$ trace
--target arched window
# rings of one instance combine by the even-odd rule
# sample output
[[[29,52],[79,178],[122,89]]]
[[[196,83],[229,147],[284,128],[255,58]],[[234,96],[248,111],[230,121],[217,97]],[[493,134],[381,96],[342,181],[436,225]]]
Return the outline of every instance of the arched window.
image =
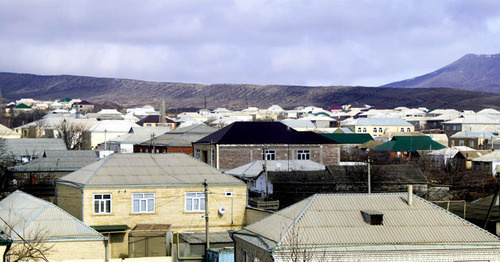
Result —
[[[361,133],[361,128],[358,128],[358,133]]]
[[[382,133],[383,131],[383,129],[381,128],[379,128],[379,133]]]
[[[366,133],[367,132],[366,128],[363,128],[363,133]]]
[[[377,127],[373,128],[373,132],[376,133],[377,133],[377,128],[375,128]]]
[[[400,132],[404,132],[404,128],[400,128]]]
[[[411,129],[409,128],[407,128],[407,132],[411,132]]]

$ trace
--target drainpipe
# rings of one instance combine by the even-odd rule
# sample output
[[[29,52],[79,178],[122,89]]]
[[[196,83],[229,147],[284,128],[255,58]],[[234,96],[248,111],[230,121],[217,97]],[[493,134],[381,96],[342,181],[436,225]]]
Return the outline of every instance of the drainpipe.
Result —
[[[105,254],[105,262],[106,262],[110,261],[108,259],[108,241],[109,241],[107,237],[104,238]]]
[[[6,248],[3,255],[3,261],[7,261],[6,258],[7,254],[11,247],[13,240],[10,238],[9,237],[6,241]]]

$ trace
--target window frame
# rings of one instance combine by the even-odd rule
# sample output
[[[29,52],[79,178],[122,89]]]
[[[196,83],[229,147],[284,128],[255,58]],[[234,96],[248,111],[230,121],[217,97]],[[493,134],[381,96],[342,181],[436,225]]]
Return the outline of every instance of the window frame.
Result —
[[[184,201],[185,199],[184,207],[184,211],[187,212],[205,212],[206,207],[205,206],[205,194],[202,192],[185,192],[185,196]],[[191,203],[191,210],[188,210],[187,205],[188,207],[188,198],[192,200]],[[193,200],[198,200],[198,207],[197,209],[193,208],[195,207],[195,201]],[[188,194],[195,194],[195,196],[193,197],[188,197]]]
[[[132,193],[131,203],[131,210],[133,214],[134,214],[155,213],[155,209],[156,199],[155,201],[156,196],[155,193],[147,192],[143,193]],[[152,199],[150,198],[145,198],[146,195],[150,195],[154,196],[152,198],[153,201],[152,206],[152,211],[148,211],[148,209],[149,205],[150,205],[148,200]],[[138,211],[135,211],[134,208],[134,200],[138,200],[139,205],[138,206]],[[144,200],[145,206],[145,211],[142,211],[142,204]],[[143,198],[134,198],[135,195],[142,195]]]
[[[95,193],[97,194],[93,194],[93,214],[100,215],[104,215],[111,214],[112,212],[112,194],[110,193]],[[96,213],[96,202],[98,202],[99,209]],[[105,195],[108,196],[109,194],[109,199],[105,199],[104,197]],[[100,199],[96,199],[96,196],[101,196],[101,198]],[[109,206],[109,211],[105,211],[107,210],[106,206]],[[109,204],[109,205],[107,204],[108,202]],[[100,210],[102,209],[103,211]]]
[[[276,150],[274,149],[263,149],[262,152],[262,160],[267,160],[265,159],[269,160],[267,161],[276,160]]]
[[[311,156],[311,151],[306,149],[299,149],[301,150],[297,150],[297,160],[310,160]]]

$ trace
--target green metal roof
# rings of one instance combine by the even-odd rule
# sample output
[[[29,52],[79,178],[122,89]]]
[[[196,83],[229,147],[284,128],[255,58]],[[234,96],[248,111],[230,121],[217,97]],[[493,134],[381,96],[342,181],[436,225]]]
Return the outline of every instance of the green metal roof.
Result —
[[[73,99],[69,98],[66,98],[59,100],[59,102],[69,102]]]
[[[394,136],[392,140],[385,143],[374,148],[373,150],[378,151],[387,151],[396,152],[401,151],[414,152],[418,150],[438,150],[446,147],[434,141],[431,137],[427,136]]]
[[[31,107],[23,103],[21,103],[17,105],[13,108],[20,109],[30,109]]]
[[[375,139],[369,134],[344,133],[330,133],[328,134],[320,134],[327,138],[332,140],[340,144],[362,144]]]

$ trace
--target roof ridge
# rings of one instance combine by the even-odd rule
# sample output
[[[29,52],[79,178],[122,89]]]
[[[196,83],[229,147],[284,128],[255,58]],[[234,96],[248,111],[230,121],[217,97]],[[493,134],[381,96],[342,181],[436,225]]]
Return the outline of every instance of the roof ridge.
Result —
[[[94,178],[97,173],[104,165],[108,160],[114,156],[114,154],[109,154],[111,155],[106,156],[103,160],[101,164],[94,170],[90,176],[83,184],[84,186],[88,184],[90,181],[90,180]]]
[[[281,238],[277,243],[276,247],[280,247],[283,241],[288,235],[298,222],[303,216],[312,203],[317,197],[318,194],[314,194],[308,202],[301,212],[294,220],[288,228],[284,235]]]

